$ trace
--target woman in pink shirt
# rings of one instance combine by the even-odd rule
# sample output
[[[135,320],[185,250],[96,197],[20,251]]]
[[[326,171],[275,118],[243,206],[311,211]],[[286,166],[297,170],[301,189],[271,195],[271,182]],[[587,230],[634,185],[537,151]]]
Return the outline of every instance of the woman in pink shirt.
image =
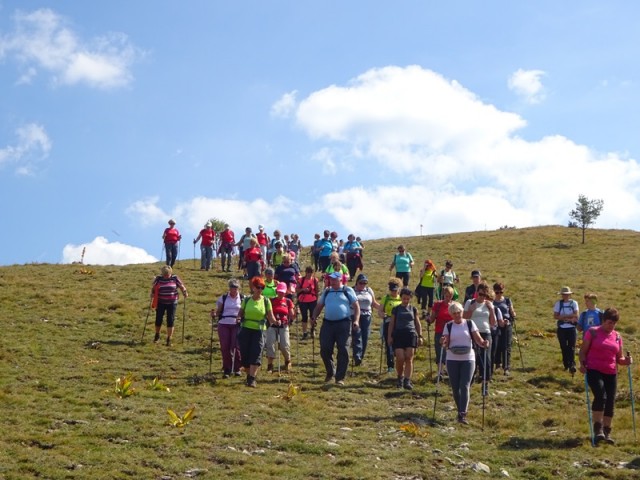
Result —
[[[631,356],[625,357],[623,351],[623,345],[621,336],[615,329],[619,314],[617,308],[609,308],[604,311],[602,325],[590,328],[585,334],[579,356],[581,372],[586,374],[586,378],[594,397],[592,405],[593,429],[596,443],[603,441],[611,444],[615,443],[610,437],[616,392],[617,378],[617,365],[629,365],[633,362]]]

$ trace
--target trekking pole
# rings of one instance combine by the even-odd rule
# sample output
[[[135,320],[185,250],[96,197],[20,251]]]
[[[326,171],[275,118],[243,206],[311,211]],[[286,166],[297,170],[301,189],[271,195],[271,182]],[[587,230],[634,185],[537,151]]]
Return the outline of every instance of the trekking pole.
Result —
[[[196,267],[196,245],[194,241],[193,248],[193,262],[194,270]]]
[[[315,381],[316,375],[315,352],[315,325],[312,324],[311,337],[312,335],[312,360],[313,378]]]
[[[486,398],[488,391],[487,379],[486,375],[487,369],[487,352],[488,348],[484,348],[484,352],[483,355],[484,359],[483,366],[482,392],[483,403],[482,408],[482,431],[484,431],[485,418]]]
[[[432,423],[435,424],[435,417],[436,411],[437,401],[439,394],[439,385],[441,377],[441,375],[438,375],[436,379],[436,387],[434,399],[434,404],[432,418]],[[443,370],[442,369],[442,360],[444,355],[441,353],[440,357],[439,366],[439,371]]]
[[[296,362],[300,364],[299,345],[299,336],[298,317],[299,307],[298,305],[295,311],[295,315],[294,320],[296,328]]]
[[[213,374],[212,373],[212,367],[213,351],[214,331],[215,322],[213,316],[211,319],[211,327],[210,344],[210,348],[209,369],[209,375]]]
[[[185,329],[186,309],[187,297],[184,297],[183,310],[183,314],[182,333],[182,343],[184,344]]]
[[[430,324],[427,320],[427,349],[429,353],[429,358],[430,378],[433,379],[433,367],[431,347],[431,346]],[[440,375],[440,369],[437,374]]]
[[[280,335],[280,327],[276,327],[276,340],[277,350],[276,348],[277,361],[278,383],[280,383],[281,363],[281,356]]]
[[[147,312],[144,325],[141,339],[141,343],[143,341],[146,329],[147,323],[150,314],[151,306],[153,301],[153,297],[150,301]]]
[[[632,377],[631,366],[629,363],[628,368],[628,375],[630,394],[631,399],[632,415],[632,421],[634,436],[634,442],[637,442],[636,430],[635,407],[635,401],[633,391],[633,386]],[[627,353],[627,357],[629,358],[632,356],[628,350]]]
[[[516,318],[514,316],[512,324],[514,332],[516,337],[516,342],[518,347],[521,363],[523,372],[525,368],[522,354],[520,340],[519,336],[517,332],[516,322]]]
[[[585,386],[586,398],[586,402],[588,417],[590,436],[591,443],[592,447],[595,447],[594,431],[593,427],[592,418],[591,406],[589,398],[589,388],[587,378],[587,372],[584,375]]]

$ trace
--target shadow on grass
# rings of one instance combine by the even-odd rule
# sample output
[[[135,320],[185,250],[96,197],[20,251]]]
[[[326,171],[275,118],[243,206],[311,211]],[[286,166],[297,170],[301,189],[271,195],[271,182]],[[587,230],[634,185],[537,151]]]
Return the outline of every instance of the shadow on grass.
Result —
[[[556,242],[556,243],[545,245],[544,244],[541,248],[547,249],[551,248],[560,249],[570,249],[571,245],[560,242]]]
[[[538,449],[573,449],[582,446],[586,440],[578,437],[561,439],[562,438],[535,438],[511,437],[510,439],[499,446],[499,448],[507,450]]]
[[[526,382],[538,388],[547,388],[552,385],[556,385],[565,388],[569,389],[574,385],[574,381],[570,378],[569,379],[563,378],[558,378],[552,375],[548,374],[531,378]]]

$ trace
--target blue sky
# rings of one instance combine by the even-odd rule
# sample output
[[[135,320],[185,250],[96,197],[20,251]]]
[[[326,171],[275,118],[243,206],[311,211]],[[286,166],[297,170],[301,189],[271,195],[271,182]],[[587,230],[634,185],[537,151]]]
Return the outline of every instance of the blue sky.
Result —
[[[635,20],[640,16],[640,3],[616,1],[451,1],[322,1],[173,2],[154,0],[96,2],[0,0],[0,180],[3,190],[5,242],[0,252],[0,265],[35,262],[65,263],[77,260],[86,245],[85,263],[120,264],[152,261],[161,255],[161,234],[171,216],[183,235],[182,259],[193,257],[192,240],[210,216],[228,221],[239,236],[246,226],[297,232],[305,243],[325,228],[368,238],[417,235],[425,234],[566,223],[579,194],[605,200],[598,228],[640,228],[640,145],[639,34]]]

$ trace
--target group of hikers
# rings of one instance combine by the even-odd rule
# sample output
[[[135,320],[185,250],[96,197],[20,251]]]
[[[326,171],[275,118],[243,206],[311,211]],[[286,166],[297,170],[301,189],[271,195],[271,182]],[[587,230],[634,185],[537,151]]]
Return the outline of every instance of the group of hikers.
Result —
[[[412,391],[413,360],[417,348],[424,343],[425,328],[431,345],[430,330],[434,326],[435,385],[447,377],[457,409],[457,421],[466,425],[471,386],[474,381],[480,384],[483,397],[487,396],[491,379],[500,369],[506,377],[511,374],[511,353],[516,324],[516,314],[512,300],[505,295],[505,283],[495,282],[490,288],[478,270],[471,271],[471,284],[466,287],[462,300],[458,289],[460,282],[449,259],[439,273],[432,259],[426,259],[420,268],[415,289],[409,289],[414,259],[402,244],[398,246],[389,267],[388,291],[378,300],[363,270],[364,243],[352,234],[339,246],[336,233],[325,230],[321,237],[318,233],[310,251],[313,262],[301,273],[298,262],[301,246],[296,235],[296,247],[279,240],[280,232],[274,231],[273,251],[269,257],[271,242],[261,243],[247,227],[239,245],[244,255],[238,266],[250,284],[247,296],[240,291],[241,281],[235,278],[228,280],[228,291],[219,297],[211,313],[212,322],[216,322],[222,357],[223,379],[246,372],[246,386],[255,388],[264,353],[267,359],[267,372],[273,372],[282,355],[286,372],[292,364],[290,327],[300,315],[301,335],[295,334],[298,341],[311,339],[314,357],[316,335],[319,339],[319,351],[325,370],[325,382],[343,385],[349,368],[361,365],[365,357],[375,316],[380,316],[380,371],[384,352],[388,374],[396,373],[396,387]],[[631,356],[623,352],[622,338],[615,328],[620,315],[615,308],[597,309],[597,295],[590,293],[584,295],[586,310],[581,313],[569,287],[563,287],[553,308],[565,371],[574,375],[577,332],[581,332],[584,338],[579,352],[580,370],[594,398],[589,410],[592,441],[613,443],[611,429],[616,391],[617,365],[631,365]],[[172,272],[167,248],[167,263],[153,283],[152,296],[157,303],[155,341],[159,340],[164,311],[167,315],[167,345],[171,345],[178,291],[187,296],[186,286]],[[230,271],[230,264],[222,260],[222,271]],[[315,330],[321,319],[319,334]],[[415,297],[418,308],[411,303]]]

